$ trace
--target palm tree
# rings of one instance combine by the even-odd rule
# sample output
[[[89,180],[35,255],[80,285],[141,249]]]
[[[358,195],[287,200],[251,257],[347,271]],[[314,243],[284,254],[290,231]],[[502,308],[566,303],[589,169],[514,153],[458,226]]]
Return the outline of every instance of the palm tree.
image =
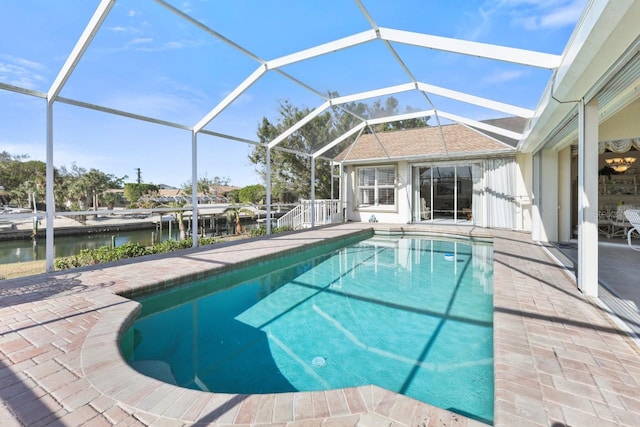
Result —
[[[236,234],[242,234],[243,229],[242,227],[240,213],[244,213],[248,214],[252,219],[254,212],[247,208],[237,207],[233,207],[235,208],[230,208],[225,211],[227,215],[227,220],[235,220],[236,226]]]
[[[186,240],[186,231],[183,219],[184,217],[184,210],[180,209],[175,211],[177,222],[178,223],[180,240]],[[187,202],[169,202],[167,205],[174,208],[181,208],[185,206]]]

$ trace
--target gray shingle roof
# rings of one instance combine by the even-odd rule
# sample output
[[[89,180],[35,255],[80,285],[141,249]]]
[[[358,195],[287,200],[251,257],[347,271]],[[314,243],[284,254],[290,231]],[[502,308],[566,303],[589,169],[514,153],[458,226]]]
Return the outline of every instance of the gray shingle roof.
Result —
[[[335,160],[349,162],[354,161],[410,158],[444,158],[467,157],[473,153],[485,153],[489,151],[513,153],[517,142],[501,136],[488,133],[484,134],[459,124],[446,125],[411,129],[398,131],[380,132],[375,134],[363,134],[352,144],[335,157]],[[517,118],[508,118],[486,121],[490,124],[511,130],[520,131],[525,128],[526,120]],[[446,150],[443,141],[443,136],[446,143]],[[504,140],[503,144],[496,139]]]

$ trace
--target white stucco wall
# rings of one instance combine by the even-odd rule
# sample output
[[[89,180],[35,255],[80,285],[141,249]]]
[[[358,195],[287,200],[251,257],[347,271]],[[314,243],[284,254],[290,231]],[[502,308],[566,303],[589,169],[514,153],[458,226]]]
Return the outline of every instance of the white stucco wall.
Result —
[[[345,189],[344,193],[347,199],[347,209],[346,216],[349,221],[364,222],[368,222],[372,216],[375,216],[376,221],[382,223],[406,224],[411,222],[411,197],[412,191],[410,165],[406,161],[397,163],[396,174],[396,204],[394,209],[373,207],[357,208],[357,187],[356,166],[346,166],[344,169],[345,184]],[[365,166],[380,166],[378,165],[362,165]]]
[[[558,218],[558,237],[559,241],[568,241],[572,236],[571,224],[572,214],[572,180],[571,167],[572,163],[571,154],[571,147],[569,146],[558,152],[558,201],[559,205]]]
[[[531,231],[532,223],[532,157],[531,153],[521,153],[516,156],[517,169],[516,184],[516,211],[515,226],[517,230]]]

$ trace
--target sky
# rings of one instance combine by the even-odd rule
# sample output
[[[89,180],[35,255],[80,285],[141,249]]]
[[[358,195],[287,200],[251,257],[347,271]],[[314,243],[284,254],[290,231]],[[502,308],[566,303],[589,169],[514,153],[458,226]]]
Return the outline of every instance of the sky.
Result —
[[[342,0],[216,0],[166,1],[169,5],[199,22],[200,28],[154,0],[117,0],[61,91],[62,97],[193,127],[261,65],[255,58],[268,61],[373,28],[356,1]],[[47,93],[100,2],[96,0],[1,0],[0,5],[0,150],[42,161],[46,159],[46,100],[3,89],[2,84]],[[362,0],[362,4],[377,26],[561,55],[588,0]],[[134,183],[138,167],[143,181],[180,187],[191,179],[192,139],[188,131],[55,102],[53,108],[54,166],[95,168]],[[257,129],[263,118],[278,121],[278,106],[285,101],[297,107],[314,109],[323,103],[322,95],[331,92],[348,95],[410,82],[410,78],[380,39],[293,64],[266,73],[205,126],[206,130],[257,142]],[[396,43],[390,44],[417,81],[534,110],[551,76],[551,71]],[[197,146],[198,177],[229,179],[232,185],[243,186],[262,183],[248,157],[253,145],[229,139],[199,134]],[[431,94],[428,100],[416,90],[395,95],[403,112],[406,107],[428,110],[432,103],[437,109],[476,120],[501,117],[505,114]],[[225,43],[211,34],[211,30],[234,43]]]

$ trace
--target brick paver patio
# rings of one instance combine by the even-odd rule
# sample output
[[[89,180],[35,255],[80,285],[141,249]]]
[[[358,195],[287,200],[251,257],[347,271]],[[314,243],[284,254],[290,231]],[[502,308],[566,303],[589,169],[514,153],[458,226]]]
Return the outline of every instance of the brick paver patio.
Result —
[[[213,394],[180,388],[138,374],[121,359],[117,345],[118,337],[138,311],[138,304],[121,296],[156,287],[166,287],[181,276],[200,277],[206,271],[296,248],[372,228],[370,224],[350,224],[213,247],[87,268],[0,282],[0,426],[35,425],[71,426],[132,425],[176,426],[196,424],[286,426],[480,426],[479,422],[373,386],[328,391],[258,395]],[[381,230],[404,229],[494,237],[494,306],[495,426],[640,426],[640,351],[634,342],[617,328],[600,305],[580,294],[571,278],[549,258],[545,251],[524,233],[456,227],[374,225]]]

